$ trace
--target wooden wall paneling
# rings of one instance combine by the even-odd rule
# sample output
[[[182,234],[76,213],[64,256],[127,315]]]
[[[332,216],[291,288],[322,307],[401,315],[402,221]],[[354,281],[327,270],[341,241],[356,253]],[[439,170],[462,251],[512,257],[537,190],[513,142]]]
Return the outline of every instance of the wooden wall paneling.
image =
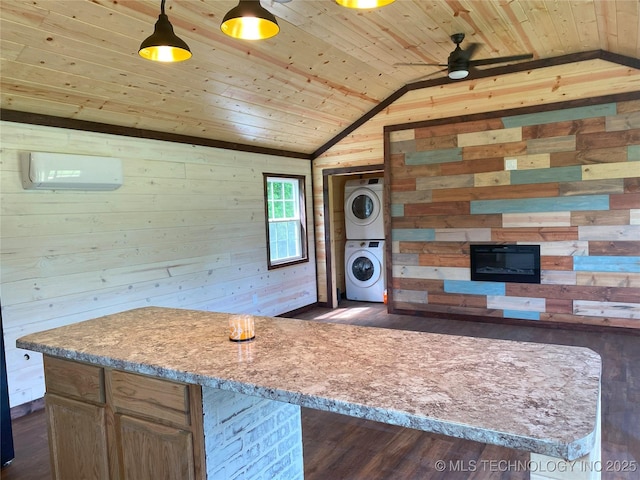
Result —
[[[608,117],[601,116],[586,118],[531,125],[522,126],[522,137],[525,139],[537,139],[549,137],[563,137],[579,134],[587,134],[595,132],[601,132],[605,130],[605,122]],[[615,113],[611,110],[601,112],[604,113]],[[610,108],[608,104],[604,108]]]
[[[451,279],[456,280],[469,280],[469,273],[468,268],[448,267],[431,267],[419,266],[406,265],[402,266],[393,266],[394,275],[420,279],[437,280]]]
[[[589,242],[585,241],[558,241],[556,242],[545,242],[540,245],[541,255],[555,255],[564,256],[583,255],[587,255],[589,251]]]
[[[429,303],[428,299],[431,294],[425,290],[412,290],[398,289],[395,293],[396,297],[396,301],[414,304],[425,304]]]
[[[609,211],[589,211],[571,212],[571,225],[575,226],[596,225],[629,225],[630,221],[630,210],[617,210],[613,209]]]
[[[573,314],[573,301],[570,299],[546,298],[546,312],[550,313],[569,314],[567,315]]]
[[[466,228],[449,228],[445,229],[435,229],[434,241],[452,242],[462,241],[477,242],[486,242],[491,240],[491,229],[487,228],[476,228],[472,229]]]
[[[564,182],[559,185],[559,196],[568,196],[586,194],[607,194],[624,193],[624,179],[607,179],[605,180],[590,180],[574,182]]]
[[[491,230],[491,240],[500,243],[528,242],[565,241],[578,240],[578,227],[522,227],[520,228],[495,228]]]
[[[29,361],[14,347],[17,336],[128,309],[151,305],[276,315],[316,302],[315,246],[310,239],[310,262],[267,273],[261,172],[287,173],[307,176],[307,209],[312,212],[311,166],[301,159],[217,149],[210,147],[7,122],[2,122],[2,143],[0,181],[2,187],[1,236],[3,305],[12,406],[42,397],[43,379],[38,372],[39,356],[31,355]],[[123,159],[125,185],[113,192],[24,191],[20,182],[19,156],[32,150],[116,156]],[[309,214],[307,227],[311,240],[313,233],[313,215]]]
[[[540,261],[540,268],[544,270],[562,270],[573,271],[573,257],[569,256],[541,256]]]
[[[392,310],[412,307],[422,313],[468,315],[482,315],[495,316],[498,312],[513,319],[579,322],[597,324],[596,317],[601,316],[601,324],[628,327],[638,314],[636,277],[640,272],[640,256],[632,236],[640,234],[632,220],[632,211],[638,209],[637,177],[639,172],[627,158],[628,149],[638,143],[632,129],[604,132],[607,118],[616,117],[617,104],[610,102],[602,105],[568,108],[501,118],[506,132],[487,131],[458,133],[455,144],[462,147],[463,162],[450,155],[454,141],[423,143],[421,148],[428,148],[428,156],[421,156],[421,161],[442,166],[456,165],[458,169],[434,177],[432,172],[416,179],[416,188],[432,191],[430,201],[414,203],[405,195],[392,197],[391,234],[403,255],[394,255],[390,269]],[[507,292],[482,291],[484,282],[470,282],[468,274],[469,256],[464,246],[471,242],[528,243],[541,245],[542,285],[507,284]],[[494,163],[495,171],[473,172],[474,186],[465,185],[473,163],[479,163],[483,157],[502,160]],[[419,296],[419,287],[429,288],[435,285],[415,283],[426,279],[433,281],[442,280],[444,292]],[[465,225],[463,219],[477,217],[499,219],[483,230]],[[455,253],[430,252],[444,242],[457,242]],[[397,177],[393,173],[406,167],[397,161],[389,165],[392,191]],[[430,138],[425,127],[418,127],[412,137]],[[393,295],[396,288],[402,292],[397,304]],[[633,124],[635,115],[626,115],[627,123]],[[521,132],[526,139],[524,146],[518,144]],[[594,154],[578,153],[581,149],[598,151]],[[613,248],[605,255],[597,255],[609,246]],[[512,156],[514,146],[524,150]],[[617,162],[607,157],[609,148]],[[619,128],[626,124],[622,120],[614,124]],[[582,136],[602,142],[582,140]]]
[[[447,149],[454,149],[459,146],[457,139],[456,135],[431,136],[422,138],[416,132],[414,145],[416,151],[440,150]]]
[[[523,133],[522,128],[518,127],[508,128],[502,126],[498,129],[492,130],[484,130],[466,133],[459,133],[457,136],[457,146],[461,147],[465,147],[483,145],[491,145],[500,144],[503,148],[505,143],[521,142],[523,138]]]
[[[636,175],[639,167],[631,162],[622,162],[620,163],[603,164],[593,165],[586,165],[582,167],[582,178],[585,180],[612,179],[619,178],[625,178]],[[640,137],[638,141],[640,142]]]
[[[592,148],[584,150],[580,150],[563,152],[554,152],[550,154],[551,162],[551,166],[556,167],[560,166],[581,165],[597,164],[602,163],[618,163],[627,161],[628,157],[628,148],[624,147],[614,147],[610,149],[604,148]]]
[[[480,160],[465,160],[453,163],[440,164],[440,170],[442,175],[458,175],[466,173],[469,174],[474,174],[474,184],[476,184],[477,174],[484,173],[494,173],[504,165],[504,157],[497,157],[495,158],[484,158]]]
[[[447,306],[460,307],[467,308],[465,307],[485,309],[487,308],[487,297],[480,295],[466,295],[429,293],[428,296],[428,304]]]
[[[537,107],[567,100],[584,100],[600,95],[637,91],[637,72],[627,67],[620,67],[597,60],[584,60],[563,68],[561,72],[555,67],[545,68],[523,74],[519,73],[428,88],[410,90],[387,107],[349,133],[313,161],[314,173],[333,166],[359,166],[378,163],[383,156],[383,129],[387,129],[391,147],[389,152],[416,151],[418,143],[424,149],[432,147],[429,142],[420,143],[416,140],[432,137],[441,137],[502,128],[502,118],[488,115],[482,119],[464,122],[465,116],[487,112],[507,112],[511,109],[523,107]],[[469,187],[467,199],[482,198],[487,194],[503,199],[501,189],[510,189],[510,199],[520,196],[521,186],[484,186],[484,190]],[[573,134],[601,123],[608,114],[615,113],[610,106],[600,108],[596,105],[598,120],[585,119],[584,111],[576,118],[562,118],[562,122],[577,121],[580,126]],[[540,197],[557,197],[559,188],[563,188],[563,195],[573,195],[572,190],[581,182],[540,185],[535,186]],[[531,168],[546,168],[545,160],[553,164],[553,157],[562,153],[546,153],[532,155]],[[480,172],[458,168],[462,162],[438,163],[444,175]],[[433,191],[433,201],[459,201],[459,192],[441,189]],[[407,177],[391,185],[391,193],[415,190],[415,179]],[[589,150],[572,154],[572,165],[591,162]],[[638,110],[637,100],[629,99],[622,103],[621,112]],[[518,158],[518,170],[524,170],[527,160],[521,154],[508,157]],[[504,155],[488,160],[504,167]],[[556,89],[549,89],[549,81],[560,78]],[[487,158],[469,161],[479,168]],[[441,122],[434,126],[422,127],[426,121]],[[398,169],[394,168],[387,172],[392,179]],[[620,159],[621,150],[610,153]],[[319,248],[323,240],[318,234],[317,240]],[[325,298],[320,286],[319,299]],[[598,158],[606,157],[606,148]],[[446,121],[447,118],[457,118],[456,122]],[[318,265],[318,273],[325,267]],[[402,175],[411,175],[407,169]],[[394,156],[394,162],[401,158]],[[640,149],[637,155],[640,160]]]
[[[519,185],[536,184],[556,182],[571,182],[580,181],[583,177],[580,167],[576,166],[569,166],[567,167],[560,167],[537,169],[532,169],[520,171],[515,170],[510,172],[510,183],[513,185]]]
[[[495,144],[471,146],[464,147],[462,151],[462,156],[463,160],[480,160],[486,158],[490,158],[502,156],[505,157],[511,157],[529,153],[537,153],[528,148],[529,142],[521,141],[502,144]],[[547,153],[550,149],[541,147],[539,152]]]
[[[640,208],[640,193],[626,193],[623,195],[615,194],[610,196],[610,206],[612,210],[628,210]],[[640,165],[638,165],[638,171],[640,174]]]
[[[421,279],[411,278],[394,277],[392,280],[392,287],[395,288],[409,290],[415,290],[424,292],[439,293],[444,293],[444,282],[440,280]]]
[[[627,256],[636,255],[640,250],[640,240],[635,241],[592,241],[588,242],[589,252],[594,255],[604,256],[606,255]]]
[[[541,279],[545,284],[562,285],[572,285],[576,284],[577,272],[573,271],[544,270],[541,270]]]
[[[498,200],[507,198],[509,199],[530,198],[533,190],[535,190],[537,198],[548,197],[557,197],[559,189],[559,184],[554,182],[532,186],[520,185],[507,185],[476,187],[461,189],[435,190],[432,194],[433,201],[439,201],[473,200],[482,199],[489,200],[493,199]]]
[[[479,187],[485,186],[489,186],[508,185],[512,183],[512,177],[511,172],[507,171],[497,172],[475,173],[473,176],[473,185]]]
[[[628,303],[618,302],[614,303],[610,302],[602,302],[581,300],[579,301],[574,301],[574,314],[577,315],[596,316],[607,317],[633,319],[640,319],[640,308],[638,303]]]
[[[407,165],[404,159],[405,155],[403,155],[401,163],[399,162],[398,168],[394,168],[394,172],[393,174],[394,178],[398,183],[402,180],[415,179],[418,177],[424,178],[431,177],[438,177],[442,175],[442,164],[411,165]],[[414,188],[417,190],[424,190],[424,188],[420,188],[416,185]]]
[[[588,225],[586,226],[578,226],[579,240],[595,241],[607,240],[614,241],[633,241],[640,238],[640,226],[634,225],[612,225],[608,227],[598,225],[594,226]]]
[[[506,213],[502,215],[502,225],[504,228],[549,227],[568,227],[574,225],[572,222],[572,212],[541,212],[519,213]]]
[[[394,218],[394,225],[396,229],[415,228],[432,228],[436,229],[449,228],[461,228],[470,229],[474,228],[479,229],[485,228],[498,227],[502,225],[501,219],[500,215],[464,215],[460,214],[446,215],[429,215],[403,216],[404,210],[394,208],[391,213]],[[394,214],[397,209],[398,214]]]
[[[446,266],[455,267],[468,267],[469,262],[468,255],[459,254],[459,255],[451,254],[453,255],[431,254],[424,253],[422,254],[418,254],[418,265]]]
[[[461,242],[400,242],[400,251],[410,253],[438,255],[456,255],[461,254],[468,255],[469,251],[468,243],[463,241]]]
[[[487,295],[487,307],[496,309],[524,311],[544,312],[546,307],[546,299],[533,297],[521,297],[499,296]]]
[[[629,287],[636,288],[640,287],[640,275],[633,273],[593,272],[575,272],[576,278],[575,283],[578,285],[591,285],[617,287]]]

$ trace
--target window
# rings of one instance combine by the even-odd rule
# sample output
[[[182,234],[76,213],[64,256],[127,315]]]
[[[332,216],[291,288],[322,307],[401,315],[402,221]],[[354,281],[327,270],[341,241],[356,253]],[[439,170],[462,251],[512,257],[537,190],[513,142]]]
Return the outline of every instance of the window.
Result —
[[[302,262],[308,261],[307,248],[305,197],[305,178],[301,176],[289,176],[274,174],[263,174],[265,191],[266,209],[268,267],[271,269]]]

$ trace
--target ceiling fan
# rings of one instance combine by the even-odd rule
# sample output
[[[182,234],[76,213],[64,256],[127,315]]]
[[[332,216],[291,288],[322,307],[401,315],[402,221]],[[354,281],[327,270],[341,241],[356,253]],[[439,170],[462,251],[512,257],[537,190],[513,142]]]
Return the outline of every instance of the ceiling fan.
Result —
[[[465,37],[465,33],[455,33],[450,38],[456,46],[449,56],[447,64],[409,63],[402,63],[396,65],[427,66],[435,66],[448,67],[437,72],[448,71],[448,78],[456,80],[466,78],[469,74],[470,70],[473,70],[477,66],[495,64],[529,59],[533,58],[533,54],[527,54],[475,60],[471,58],[480,44],[476,43],[471,43],[464,51],[460,46]]]

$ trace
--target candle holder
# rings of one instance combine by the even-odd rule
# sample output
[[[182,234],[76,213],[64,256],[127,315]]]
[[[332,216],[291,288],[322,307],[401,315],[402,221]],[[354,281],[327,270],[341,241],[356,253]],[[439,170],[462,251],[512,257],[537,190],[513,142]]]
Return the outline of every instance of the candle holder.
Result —
[[[243,342],[253,340],[255,337],[255,323],[253,315],[246,314],[232,315],[229,320],[229,340],[236,342]]]

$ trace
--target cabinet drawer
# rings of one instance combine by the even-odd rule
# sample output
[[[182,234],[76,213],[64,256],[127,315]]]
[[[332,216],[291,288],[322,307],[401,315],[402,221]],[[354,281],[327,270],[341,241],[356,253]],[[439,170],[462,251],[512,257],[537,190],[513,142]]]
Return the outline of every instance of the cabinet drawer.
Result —
[[[188,385],[180,383],[114,370],[111,372],[111,387],[114,409],[119,412],[136,413],[143,416],[181,425],[190,425],[189,392]]]
[[[100,367],[57,358],[45,355],[44,358],[44,368],[47,392],[78,399],[85,401],[105,404],[104,369]]]

